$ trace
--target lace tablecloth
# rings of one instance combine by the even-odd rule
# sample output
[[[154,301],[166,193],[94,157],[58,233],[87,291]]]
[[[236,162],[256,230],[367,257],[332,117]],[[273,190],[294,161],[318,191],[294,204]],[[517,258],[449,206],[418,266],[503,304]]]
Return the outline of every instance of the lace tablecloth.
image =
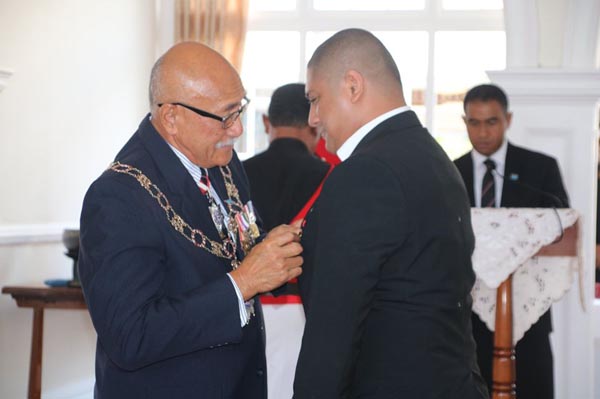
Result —
[[[551,243],[560,236],[561,230],[571,226],[577,221],[578,215],[574,209],[559,209],[503,208],[490,209],[472,208],[472,224],[476,239],[476,244],[472,259],[477,279],[472,291],[473,301],[473,309],[493,332],[495,323],[496,289],[513,271],[513,340],[515,344],[524,334],[550,307],[552,303],[560,299],[572,285],[573,275],[579,264],[578,257],[533,257],[542,247]]]

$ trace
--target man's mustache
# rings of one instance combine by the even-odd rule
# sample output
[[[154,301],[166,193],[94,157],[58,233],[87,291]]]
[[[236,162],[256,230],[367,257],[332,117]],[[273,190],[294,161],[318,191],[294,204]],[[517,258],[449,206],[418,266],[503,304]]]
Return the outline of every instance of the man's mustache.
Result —
[[[229,146],[234,146],[236,139],[230,139],[223,141],[219,142],[216,144],[216,148],[218,149]]]

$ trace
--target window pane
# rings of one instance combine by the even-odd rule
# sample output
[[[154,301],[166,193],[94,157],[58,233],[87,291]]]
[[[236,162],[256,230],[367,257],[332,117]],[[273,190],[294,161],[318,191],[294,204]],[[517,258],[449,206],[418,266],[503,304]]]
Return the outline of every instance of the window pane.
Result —
[[[245,88],[251,101],[244,121],[245,133],[236,144],[236,149],[242,159],[249,157],[265,148],[267,143],[262,120],[262,114],[266,112],[272,91],[283,84],[299,81],[300,69],[300,33],[296,31],[251,31],[247,33],[241,74],[242,80]],[[277,56],[273,57],[276,51]]]
[[[296,10],[296,0],[249,0],[249,8],[250,12],[287,11]]]
[[[435,91],[437,95],[437,103],[434,112],[434,119],[433,134],[442,145],[452,159],[456,158],[466,152],[471,148],[462,118],[463,113],[462,100],[466,91],[476,85],[489,82],[485,70],[500,70],[505,68],[505,32],[485,32],[471,31],[469,32],[437,32],[435,38]]]
[[[423,10],[425,5],[425,0],[371,0],[367,1],[363,0],[314,0],[313,2],[315,10],[369,10],[373,11],[390,10]]]
[[[426,89],[428,62],[428,32],[411,31],[413,32],[373,32],[384,44],[394,59],[399,69],[403,87],[404,96],[407,103],[418,116],[423,125],[426,121],[425,106],[424,101],[421,101],[417,93],[424,93]]]
[[[317,32],[307,32],[306,39],[306,58],[307,62],[309,61],[317,47],[326,40],[333,35],[337,31],[321,31]]]
[[[299,76],[300,48],[300,33],[291,31],[249,31],[246,37],[242,69],[242,80],[247,87],[262,88],[274,88],[282,84],[297,81]],[[278,54],[275,58],[274,53]]]
[[[268,147],[268,138],[265,127],[263,121],[262,116],[267,113],[270,100],[272,93],[276,87],[271,90],[259,93],[258,94],[256,105],[254,112],[254,124],[255,122],[254,131],[254,148],[256,153],[261,152]]]
[[[416,31],[408,32],[393,32],[387,31],[385,32],[373,32],[384,44],[394,59],[399,69],[403,85],[404,96],[407,102],[418,115],[423,124],[425,121],[425,106],[422,100],[423,96],[415,95],[415,93],[424,93],[426,88],[428,57],[428,33]],[[336,32],[308,32],[306,39],[306,58],[308,61],[317,47],[324,41]]]
[[[451,10],[503,10],[503,0],[443,0],[442,5],[444,9]]]

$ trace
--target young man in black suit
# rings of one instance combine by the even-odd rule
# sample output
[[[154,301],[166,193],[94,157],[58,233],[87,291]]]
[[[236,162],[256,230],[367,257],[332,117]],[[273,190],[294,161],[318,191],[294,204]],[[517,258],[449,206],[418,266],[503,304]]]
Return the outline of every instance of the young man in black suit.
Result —
[[[375,36],[365,30],[349,29],[337,33],[317,48],[308,65],[306,90],[310,104],[309,124],[322,130],[329,151],[336,152],[342,161],[327,178],[320,196],[306,220],[302,241],[305,262],[303,276],[299,281],[306,314],[306,324],[294,384],[294,399],[313,398],[421,398],[472,399],[489,397],[478,370],[470,322],[471,290],[475,280],[471,259],[474,243],[468,198],[459,174],[444,152],[405,103],[398,69],[389,52]]]
[[[273,92],[267,115],[262,115],[266,132],[269,136],[269,149],[243,162],[249,180],[252,201],[263,221],[264,227],[268,230],[281,224],[290,223],[296,216],[315,192],[325,177],[329,168],[328,164],[322,161],[313,154],[319,138],[316,129],[308,125],[309,103],[305,96],[305,84],[295,83],[279,87]]]
[[[486,84],[475,87],[468,91],[464,99],[464,119],[473,150],[455,161],[465,183],[472,206],[479,207],[491,206],[500,207],[568,207],[568,200],[557,162],[554,158],[513,145],[506,140],[505,134],[510,125],[512,115],[508,108],[508,100],[504,91],[495,85]],[[516,391],[518,399],[553,399],[553,362],[549,336],[552,330],[550,309],[526,333],[516,346]],[[493,334],[476,314],[472,314],[473,331],[477,344],[478,361],[482,374],[491,390],[492,370]],[[490,178],[485,178],[488,169]]]

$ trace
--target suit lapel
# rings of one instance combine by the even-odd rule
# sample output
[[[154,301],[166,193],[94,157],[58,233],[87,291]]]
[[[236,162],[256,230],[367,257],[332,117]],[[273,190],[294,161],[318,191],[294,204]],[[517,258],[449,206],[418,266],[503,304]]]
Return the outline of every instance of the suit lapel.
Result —
[[[503,184],[501,203],[501,207],[508,207],[515,206],[518,202],[519,197],[518,186],[510,183],[510,179],[511,175],[520,175],[520,160],[516,157],[513,146],[508,142],[504,174],[505,178]]]
[[[371,142],[388,134],[392,134],[397,133],[402,130],[413,128],[422,127],[415,113],[409,110],[393,116],[380,123],[371,130],[359,143],[356,147],[351,156],[359,152]]]
[[[471,207],[475,207],[474,192],[474,181],[473,158],[470,152],[469,155],[459,169],[463,179],[468,194]]]
[[[193,228],[199,229],[208,237],[213,240],[220,241],[219,236],[208,209],[208,200],[201,192],[188,171],[153,126],[147,117],[140,127],[140,138],[145,147],[151,155],[161,176],[160,182],[154,182],[162,191],[175,211]]]
[[[224,179],[219,167],[213,167],[208,170],[209,177],[212,185],[219,196],[223,203],[226,208],[227,206],[225,202],[228,198],[227,191],[225,185]]]

